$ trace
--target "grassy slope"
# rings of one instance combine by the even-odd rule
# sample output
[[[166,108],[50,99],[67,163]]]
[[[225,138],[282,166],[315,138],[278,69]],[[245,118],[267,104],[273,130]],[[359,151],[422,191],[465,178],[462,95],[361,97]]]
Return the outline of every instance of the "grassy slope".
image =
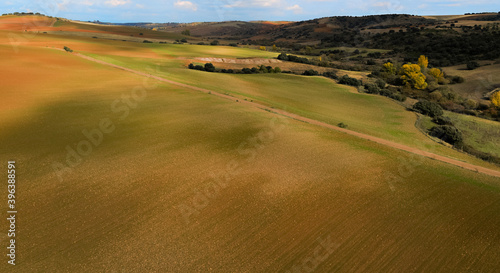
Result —
[[[490,153],[500,158],[500,125],[498,122],[486,120],[470,116],[461,115],[450,112],[445,115],[451,118],[456,127],[461,130],[464,135],[465,140],[467,144],[483,152]]]
[[[71,29],[75,31],[82,30],[96,32],[104,32],[113,34],[143,38],[160,39],[179,39],[186,38],[186,36],[180,34],[164,32],[154,31],[153,30],[135,27],[123,26],[114,26],[94,24],[87,23],[83,23],[72,21],[65,21],[59,20],[53,25],[56,29],[60,28],[66,30]],[[141,32],[144,35],[140,35]]]
[[[148,90],[146,98],[123,120],[109,108],[112,103],[144,83],[140,77],[91,63],[63,52],[22,47],[17,55],[6,49],[0,51],[1,56],[10,60],[7,79],[24,93],[12,93],[10,103],[18,103],[18,111],[7,120],[3,114],[0,123],[0,158],[4,161],[14,158],[18,161],[19,241],[18,265],[7,269],[16,272],[37,271],[68,272],[110,271],[114,270],[188,272],[202,271],[261,272],[285,271],[313,256],[321,241],[329,238],[335,250],[316,268],[317,272],[346,271],[464,271],[473,267],[479,271],[492,271],[499,267],[500,180],[480,175],[352,137],[291,120],[278,120],[269,132],[274,115],[241,106],[237,103],[167,85]],[[82,130],[94,128],[106,116],[113,121],[116,129],[60,182],[50,166],[55,161],[64,162],[66,145],[74,146],[83,139]],[[230,177],[225,188],[209,194],[208,200],[194,198],[215,184],[210,175]],[[199,211],[186,223],[179,209],[180,204],[193,205],[194,201]],[[15,67],[30,68],[31,81],[17,81],[24,71]],[[229,162],[237,163],[239,173],[227,172]],[[50,89],[31,88],[32,81],[46,84]],[[58,71],[57,78],[47,78],[46,71]],[[259,148],[247,150],[256,140]],[[6,263],[1,263],[0,271],[7,270]],[[0,228],[8,230],[4,220]],[[401,178],[392,181],[388,175]]]
[[[500,156],[500,124],[497,122],[471,116],[463,115],[446,111],[444,116],[449,117],[452,121],[455,127],[461,131],[465,140],[465,144],[469,145],[477,150],[497,156]],[[423,116],[421,118],[420,127],[424,130],[428,130],[437,125],[432,122],[430,117]]]
[[[465,78],[465,82],[460,84],[452,85],[452,89],[460,94],[466,98],[470,98],[478,100],[483,99],[484,95],[485,94],[500,86],[500,64],[491,64],[493,65],[483,66],[478,68],[474,70],[465,70],[465,65],[454,66],[443,68],[444,72],[450,75],[454,75],[461,76]]]
[[[191,61],[173,59],[176,55],[177,48],[170,45],[154,46],[159,55],[166,57],[160,60],[114,56],[90,55],[102,60],[138,70],[143,70],[156,67],[156,71],[149,69],[150,73],[154,73],[167,78],[221,92],[233,94],[241,99],[245,98],[252,99],[282,109],[308,117],[334,124],[341,122],[347,123],[350,129],[401,143],[494,169],[498,167],[462,153],[453,150],[436,143],[421,133],[414,125],[416,119],[415,114],[409,112],[389,99],[380,96],[357,94],[348,87],[336,84],[327,78],[289,75],[235,75],[187,70],[185,66]],[[191,46],[185,47],[183,54],[199,57],[201,53],[197,50],[190,54]],[[233,49],[238,50],[240,54],[259,54],[259,51],[243,49]],[[231,51],[226,56],[234,55]],[[216,55],[222,57],[225,55]]]

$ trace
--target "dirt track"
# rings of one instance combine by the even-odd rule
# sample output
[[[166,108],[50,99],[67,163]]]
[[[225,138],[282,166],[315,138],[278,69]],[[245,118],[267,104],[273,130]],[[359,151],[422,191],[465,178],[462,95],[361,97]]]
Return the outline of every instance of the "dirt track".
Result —
[[[446,157],[394,142],[369,135],[341,128],[337,126],[304,117],[278,109],[273,109],[255,102],[239,100],[240,103],[267,111],[275,113],[307,123],[316,125],[344,133],[368,140],[387,146],[412,153],[443,162],[476,172],[496,177],[500,177],[500,171],[493,170],[464,162]],[[143,76],[152,78],[160,81],[206,93],[210,93],[213,95],[234,101],[238,99],[234,97],[216,92],[206,89],[177,82],[149,74],[127,68],[102,61],[77,53],[72,53],[75,55],[82,58],[105,65],[120,69]]]

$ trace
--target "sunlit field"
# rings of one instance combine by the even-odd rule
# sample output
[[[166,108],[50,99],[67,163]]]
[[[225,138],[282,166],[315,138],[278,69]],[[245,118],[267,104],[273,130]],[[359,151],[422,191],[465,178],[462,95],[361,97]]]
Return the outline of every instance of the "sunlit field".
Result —
[[[357,93],[355,89],[324,78],[282,74],[236,75],[188,70],[186,65],[200,57],[273,59],[277,53],[245,48],[192,45],[150,44],[47,33],[25,35],[21,29],[10,29],[1,23],[0,18],[0,73],[2,81],[0,111],[0,157],[3,162],[16,160],[18,216],[17,266],[0,263],[0,272],[360,272],[465,272],[472,268],[479,272],[494,272],[500,265],[500,178],[489,176],[280,115],[241,103],[246,100],[335,125],[343,121],[351,130],[393,141],[495,170],[500,168],[435,142],[415,128],[416,115],[395,102],[384,97]],[[64,45],[83,55],[175,81],[212,90],[212,95],[87,60],[63,50]],[[103,26],[97,30],[118,35],[130,30],[111,30]],[[52,26],[80,28],[75,22]],[[231,100],[216,96],[216,92],[234,96]],[[12,34],[18,35],[18,44],[9,43]],[[8,231],[8,221],[1,221],[0,228]],[[8,243],[6,233],[2,233],[2,245]],[[5,186],[1,196],[7,196]]]

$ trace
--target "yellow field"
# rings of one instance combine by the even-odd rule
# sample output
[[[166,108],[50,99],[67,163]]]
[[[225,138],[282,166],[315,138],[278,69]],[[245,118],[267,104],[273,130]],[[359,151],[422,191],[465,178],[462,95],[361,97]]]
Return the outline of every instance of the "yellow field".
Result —
[[[500,179],[465,170],[348,135],[284,117],[210,94],[205,94],[92,62],[55,48],[66,46],[89,55],[175,80],[233,94],[236,99],[250,98],[334,122],[340,117],[356,130],[384,135],[382,128],[365,128],[368,119],[381,118],[380,126],[407,132],[414,124],[391,125],[387,119],[402,123],[412,118],[397,105],[384,98],[353,93],[325,79],[298,77],[286,75],[220,75],[187,70],[184,64],[201,55],[262,57],[263,52],[238,48],[176,45],[169,47],[78,37],[72,38],[47,34],[33,35],[13,47],[7,35],[23,33],[3,29],[0,33],[0,70],[2,82],[0,112],[0,156],[4,175],[7,160],[16,160],[18,219],[17,266],[0,263],[0,272],[291,272],[434,272],[495,271],[500,265]],[[356,102],[369,109],[381,108],[370,116],[365,113],[346,114]],[[320,100],[336,105],[338,109],[326,111]],[[331,89],[334,95],[310,98]],[[1,221],[0,230],[8,230],[7,221]],[[1,242],[5,246],[8,238],[4,231]],[[320,88],[312,93],[307,86]],[[6,190],[0,200],[5,205]],[[400,138],[410,142],[409,134]],[[420,141],[415,128],[413,136]],[[464,155],[464,160],[476,162]],[[435,150],[444,152],[445,146]]]

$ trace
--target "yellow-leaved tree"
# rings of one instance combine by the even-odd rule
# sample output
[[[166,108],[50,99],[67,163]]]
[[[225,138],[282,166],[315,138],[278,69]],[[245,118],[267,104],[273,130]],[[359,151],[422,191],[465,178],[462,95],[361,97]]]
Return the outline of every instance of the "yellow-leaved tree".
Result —
[[[388,63],[383,64],[383,66],[386,72],[390,73],[391,74],[395,74],[396,70],[394,66],[391,62],[386,62]]]
[[[496,107],[500,107],[500,91],[495,92],[491,97],[491,100],[494,106],[495,105]]]
[[[426,79],[425,75],[421,72],[421,67],[418,65],[409,63],[402,66],[400,71],[401,77],[405,84],[408,84],[413,87],[417,89],[423,89],[427,88],[428,84],[426,83]]]
[[[421,70],[423,70],[427,68],[428,66],[428,58],[426,57],[427,56],[421,55],[418,60],[418,65],[420,66]]]
[[[429,74],[433,76],[438,82],[444,78],[444,74],[440,69],[436,68],[432,68],[429,70]]]

